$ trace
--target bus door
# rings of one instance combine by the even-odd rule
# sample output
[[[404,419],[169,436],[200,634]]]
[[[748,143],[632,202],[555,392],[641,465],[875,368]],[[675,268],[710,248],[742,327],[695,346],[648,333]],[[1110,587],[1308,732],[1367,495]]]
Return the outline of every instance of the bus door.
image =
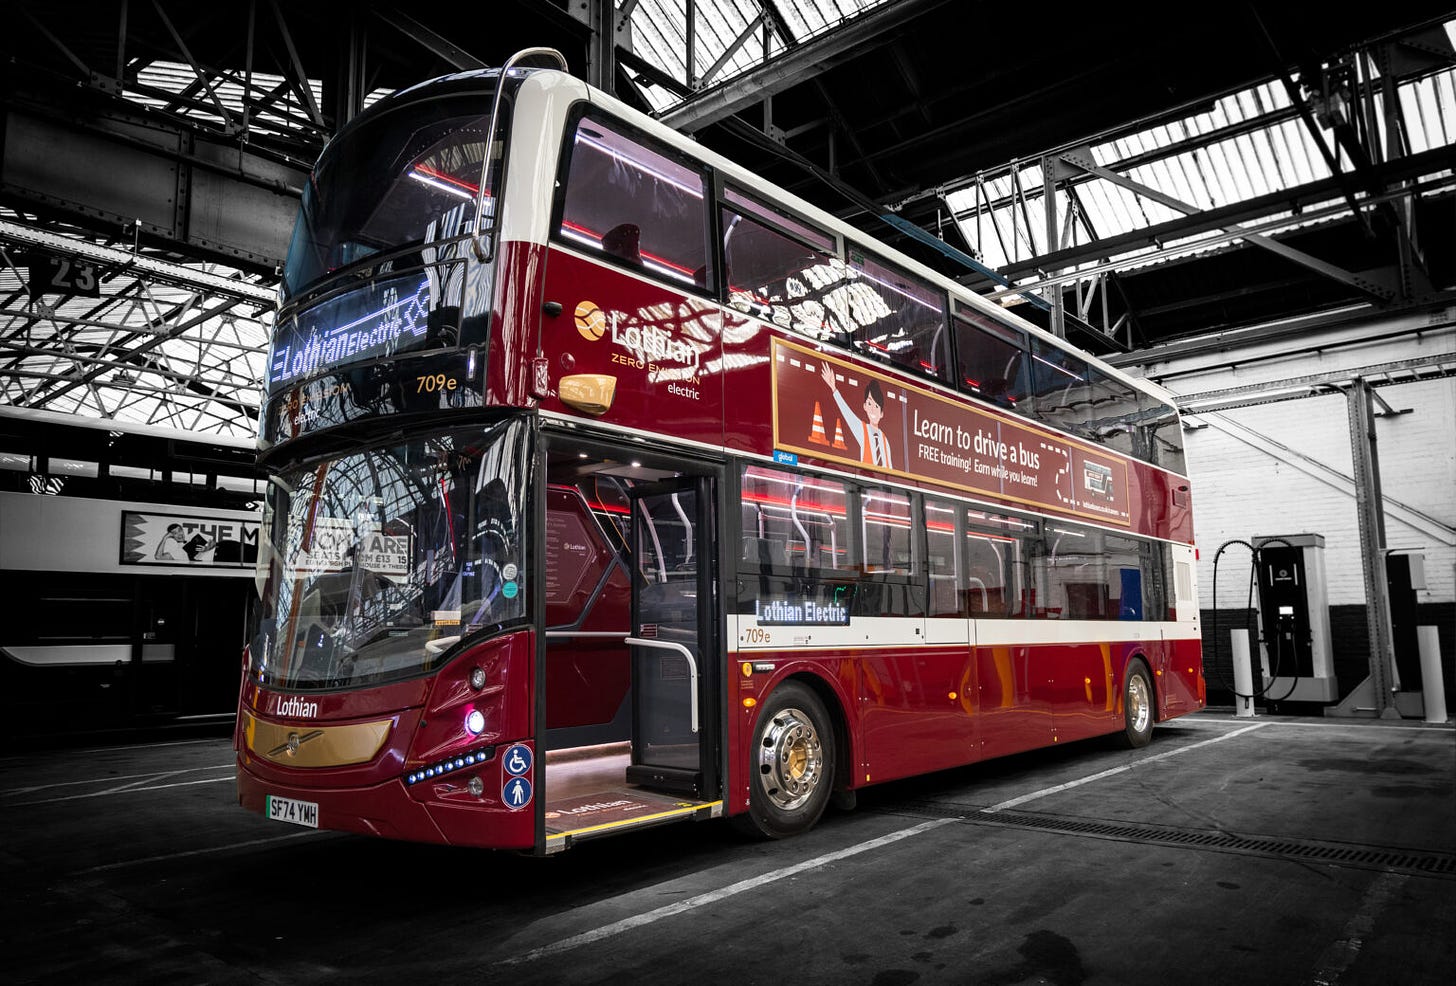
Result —
[[[634,488],[632,496],[633,578],[630,646],[633,702],[632,755],[626,778],[631,784],[700,798],[713,797],[717,787],[715,756],[720,682],[716,658],[717,595],[715,591],[716,551],[713,480],[707,477],[691,477]]]

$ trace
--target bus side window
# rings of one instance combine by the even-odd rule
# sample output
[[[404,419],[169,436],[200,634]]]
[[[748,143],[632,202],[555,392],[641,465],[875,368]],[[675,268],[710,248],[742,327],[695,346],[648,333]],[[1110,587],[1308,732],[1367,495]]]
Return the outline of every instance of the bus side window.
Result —
[[[846,489],[841,483],[758,466],[744,466],[740,511],[742,538],[740,564],[745,568],[799,575],[841,571],[853,565],[853,542],[848,520]]]
[[[987,511],[967,508],[965,515],[966,596],[971,617],[980,618],[1020,618],[1032,615],[1037,603],[1037,597],[1028,572],[1029,549],[1036,535],[1036,522]]]
[[[711,293],[715,290],[708,240],[708,186],[705,169],[615,124],[584,116],[572,133],[558,206],[560,219],[555,232],[560,240],[671,283],[676,287]]]
[[[864,548],[864,571],[868,574],[913,575],[918,569],[913,532],[911,502],[908,496],[881,490],[864,490],[861,495],[862,541]]]
[[[827,296],[824,303],[837,313],[841,322],[853,326],[852,347],[860,353],[919,375],[950,382],[947,300],[936,288],[906,271],[852,248],[848,254],[851,281]]]
[[[1139,411],[1139,393],[1129,385],[1093,368],[1090,372],[1091,399],[1087,414],[1086,432],[1101,444],[1128,455],[1134,454],[1134,430]]]
[[[863,560],[854,603],[854,615],[868,617],[923,617],[927,611],[925,567],[920,555],[923,549],[917,505],[910,495],[876,488],[863,488],[856,491]]]
[[[1047,424],[1089,438],[1089,422],[1093,396],[1089,368],[1085,360],[1047,342],[1038,340],[1033,344],[1032,382],[1035,395],[1034,416]]]
[[[928,554],[927,563],[929,579],[929,616],[966,616],[965,598],[959,590],[961,559],[956,521],[957,508],[951,504],[928,497],[924,502]]]
[[[960,390],[995,405],[1029,416],[1031,409],[1026,336],[1021,331],[1001,324],[968,306],[957,303],[955,324],[956,384]]]
[[[848,332],[822,300],[844,279],[844,265],[834,254],[835,240],[820,231],[774,211],[729,187],[724,193],[726,203],[721,210],[724,258],[728,285],[728,303],[732,307],[818,341],[832,340]]]
[[[1146,461],[1177,473],[1186,474],[1187,470],[1184,452],[1183,432],[1174,407],[1161,401],[1149,394],[1139,393],[1139,411],[1135,445],[1136,454]]]
[[[1161,618],[1166,608],[1163,565],[1166,551],[1159,543],[1059,521],[1046,524],[1043,557],[1048,595],[1046,617],[1063,619],[1140,621]]]

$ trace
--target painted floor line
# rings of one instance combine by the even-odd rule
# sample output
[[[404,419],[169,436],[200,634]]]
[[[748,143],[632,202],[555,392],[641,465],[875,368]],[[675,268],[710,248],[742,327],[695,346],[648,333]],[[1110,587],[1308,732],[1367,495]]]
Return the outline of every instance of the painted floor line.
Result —
[[[699,908],[811,869],[956,822],[965,821],[964,816],[933,820],[747,880],[615,922],[526,952],[501,961],[500,965],[516,965],[568,951],[581,946],[594,943],[661,920]],[[1001,803],[981,810],[980,814],[989,814],[1140,766],[1233,738],[1263,727],[1267,723],[1259,723],[1164,753],[1144,758],[1133,764],[1100,772],[1083,778]]]
[[[83,875],[142,865],[222,852],[248,847],[268,844],[323,834],[338,835],[320,830],[309,830],[268,838],[251,840],[215,847],[173,853],[102,865],[79,871],[79,875]]]
[[[1268,723],[1257,723],[1238,730],[1162,753],[1140,759],[1135,762],[1089,775],[1079,779],[1014,798],[982,809],[978,814],[992,814],[1098,780],[1138,768],[1147,764],[1171,758],[1209,745],[1226,741],[1264,727]]]
[[[180,782],[144,787],[129,785],[102,791],[32,801],[16,802],[3,806],[7,808],[42,805],[110,796],[146,792],[188,786],[235,781],[235,775],[230,774],[225,777]]]
[[[71,749],[50,749],[38,755],[30,752],[11,754],[0,758],[0,763],[31,761],[50,763],[60,760],[79,756],[92,757],[99,755],[128,754],[133,752],[172,747],[210,744],[214,745],[231,744],[231,736],[221,737],[155,742],[131,743],[112,746],[100,746]]]
[[[887,845],[963,819],[959,818],[945,818],[930,821],[783,868],[609,924],[526,952],[501,961],[500,965],[516,965],[563,952],[621,934],[675,915],[684,913],[824,865]]]
[[[0,797],[8,797],[34,793],[39,791],[63,787],[72,787],[80,785],[95,785],[99,780],[93,777],[81,780],[65,781],[0,790]],[[181,768],[169,771],[154,771],[145,773],[110,776],[104,779],[111,782],[131,780],[139,778],[144,782],[148,779],[153,779],[165,774],[176,774],[208,770],[232,769],[234,765],[230,763],[192,768]]]
[[[1268,725],[1307,730],[1322,730],[1339,729],[1393,731],[1440,732],[1451,733],[1456,723],[1449,719],[1446,723],[1435,723],[1415,722],[1405,723],[1359,718],[1344,719],[1336,718],[1313,718],[1306,720],[1276,717],[1263,718],[1258,716],[1241,718],[1230,717],[1226,719],[1205,719],[1199,720],[1186,717],[1171,721],[1167,725],[1172,727],[1185,726],[1208,728],[1224,725],[1254,721],[1259,725]]]

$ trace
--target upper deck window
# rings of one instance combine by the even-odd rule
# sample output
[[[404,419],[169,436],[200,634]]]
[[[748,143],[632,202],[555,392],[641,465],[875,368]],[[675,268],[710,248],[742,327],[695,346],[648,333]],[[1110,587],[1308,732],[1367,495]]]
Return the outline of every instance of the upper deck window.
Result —
[[[1091,399],[1090,370],[1085,360],[1068,351],[1042,340],[1036,340],[1032,349],[1032,384],[1035,397],[1034,415],[1040,420],[1055,427],[1079,434],[1083,432],[1077,425]]]
[[[330,142],[306,184],[284,271],[283,291],[289,298],[334,272],[371,256],[411,245],[443,241],[472,232],[485,154],[489,95],[414,101],[364,117]],[[434,260],[431,247],[413,256],[415,266]],[[498,134],[491,154],[499,156],[503,140]],[[485,200],[487,211],[495,199],[488,191]],[[408,266],[407,261],[395,260],[395,270]]]
[[[775,227],[803,241],[822,253],[831,254],[836,252],[836,241],[831,235],[757,201],[729,186],[723,189],[723,200],[734,213],[752,217],[763,225]]]
[[[684,285],[714,291],[709,261],[706,177],[701,168],[691,166],[667,152],[600,120],[588,117],[580,120],[572,137],[557,235],[570,244],[600,252],[615,263]]]
[[[1134,434],[1135,452],[1140,458],[1174,472],[1186,475],[1187,471],[1182,430],[1179,418],[1174,407],[1159,400],[1151,394],[1139,393],[1140,410],[1138,417],[1138,426]]]
[[[822,340],[839,336],[848,329],[833,319],[833,313],[825,304],[826,295],[846,280],[845,264],[836,256],[834,238],[816,229],[778,213],[733,190],[726,189],[721,214],[729,306],[813,339]]]
[[[849,336],[833,340],[862,354],[937,379],[950,380],[946,303],[944,295],[927,283],[899,268],[852,247],[848,253],[848,281],[827,294],[825,304]]]
[[[959,302],[956,306],[955,336],[956,340],[957,386],[963,391],[997,406],[1029,414],[1030,370],[1025,333],[1005,325]]]
[[[1089,437],[1108,447],[1129,455],[1135,452],[1134,432],[1140,412],[1139,393],[1130,385],[1108,374],[1092,368],[1090,403],[1087,411],[1085,428]]]

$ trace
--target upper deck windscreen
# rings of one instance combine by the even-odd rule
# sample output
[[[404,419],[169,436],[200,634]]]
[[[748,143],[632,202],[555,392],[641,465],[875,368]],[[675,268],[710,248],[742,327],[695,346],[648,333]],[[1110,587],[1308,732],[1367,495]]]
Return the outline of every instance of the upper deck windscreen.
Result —
[[[284,272],[283,287],[285,301],[335,272],[381,252],[446,239],[472,231],[486,145],[485,132],[489,124],[490,94],[476,92],[467,96],[409,101],[365,117],[335,138],[321,157],[305,189]],[[485,202],[488,211],[494,201],[488,190]],[[492,153],[497,156],[501,145],[498,138]]]

